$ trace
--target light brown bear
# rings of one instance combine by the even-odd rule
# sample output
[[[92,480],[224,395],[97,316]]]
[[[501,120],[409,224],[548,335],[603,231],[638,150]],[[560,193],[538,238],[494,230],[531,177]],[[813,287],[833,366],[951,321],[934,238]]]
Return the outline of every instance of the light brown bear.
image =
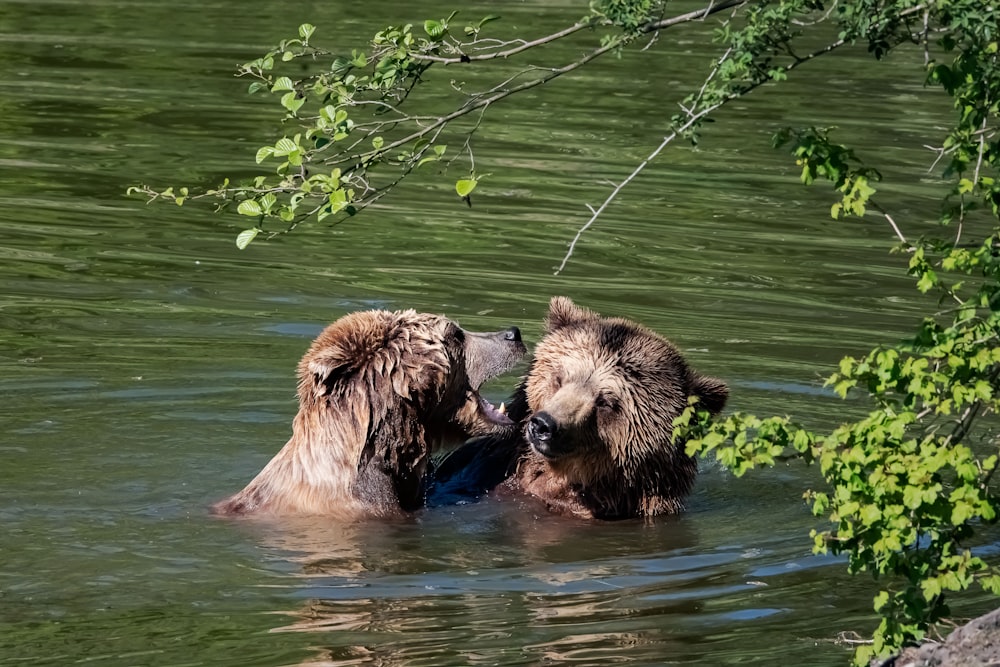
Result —
[[[715,415],[725,406],[729,388],[720,380],[700,375],[690,368],[676,347],[659,335],[629,319],[605,318],[560,296],[551,299],[544,338],[538,343],[530,369],[511,400],[507,414],[521,425],[517,431],[470,441],[442,460],[436,471],[431,504],[446,504],[492,491],[495,495],[526,494],[541,501],[552,512],[586,518],[611,519],[652,516],[680,511],[697,475],[697,461],[684,453],[684,443],[673,442],[673,420],[687,407],[689,397],[697,396],[702,406]]]
[[[351,313],[328,326],[313,343],[298,365],[299,410],[293,422],[291,439],[243,490],[212,507],[217,514],[322,515],[344,520],[391,516],[418,509],[424,503],[425,483],[431,452],[447,441],[460,442],[469,437],[515,429],[514,423],[477,392],[483,381],[511,369],[526,351],[517,327],[492,334],[465,331],[446,317],[409,310],[393,312],[379,310]]]

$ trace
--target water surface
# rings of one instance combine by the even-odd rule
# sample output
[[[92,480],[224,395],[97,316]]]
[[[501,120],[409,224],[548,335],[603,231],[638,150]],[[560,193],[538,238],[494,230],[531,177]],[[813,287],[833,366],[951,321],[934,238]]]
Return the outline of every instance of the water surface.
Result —
[[[271,109],[250,97],[232,71],[308,21],[320,26],[317,40],[349,49],[389,21],[419,21],[451,11],[440,3],[341,5],[330,3],[199,2],[0,0],[0,201],[6,214],[0,237],[0,521],[0,664],[229,665],[845,664],[850,649],[835,643],[839,631],[871,631],[871,581],[846,577],[843,562],[811,556],[808,532],[816,523],[799,499],[815,473],[793,466],[736,480],[707,460],[687,514],[650,523],[587,524],[553,519],[496,503],[433,510],[406,522],[343,527],[309,520],[278,525],[212,520],[205,507],[245,484],[287,439],[295,407],[294,365],[323,325],[354,309],[409,307],[448,314],[470,329],[493,330],[517,323],[530,342],[538,339],[548,298],[562,293],[604,313],[633,317],[673,339],[699,370],[730,382],[732,409],[788,412],[813,425],[833,424],[861,406],[832,399],[819,380],[843,356],[907,334],[927,304],[913,295],[883,224],[830,221],[828,192],[800,188],[790,158],[769,148],[770,135],[780,124],[837,124],[886,166],[886,202],[914,235],[934,221],[938,183],[892,181],[928,161],[923,145],[941,123],[944,101],[925,100],[915,59],[872,69],[862,52],[846,52],[817,63],[786,87],[767,90],[726,110],[698,148],[675,146],[643,174],[583,239],[565,273],[553,275],[568,242],[609,190],[602,181],[622,179],[659,142],[677,100],[706,71],[705,24],[645,52],[629,53],[491,110],[478,141],[478,169],[488,173],[470,210],[454,197],[448,178],[422,173],[383,204],[342,226],[306,225],[295,234],[238,251],[232,241],[244,221],[197,206],[147,206],[123,193],[135,183],[213,186],[227,175],[253,173],[252,154],[270,138]],[[469,17],[499,11],[508,23],[539,34],[580,13],[561,4],[506,3],[467,9]],[[516,381],[516,372],[489,385],[490,398],[502,399]],[[578,54],[584,41],[552,50],[556,61]],[[838,95],[849,84],[862,94]]]

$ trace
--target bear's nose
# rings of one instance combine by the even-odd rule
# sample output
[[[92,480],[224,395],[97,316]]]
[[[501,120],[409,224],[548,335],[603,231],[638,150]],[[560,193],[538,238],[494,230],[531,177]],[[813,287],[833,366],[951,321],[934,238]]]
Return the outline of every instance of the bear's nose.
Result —
[[[518,327],[514,326],[506,330],[504,337],[506,340],[518,342],[522,340],[520,331]]]
[[[553,454],[551,443],[553,435],[557,428],[557,424],[551,415],[546,412],[539,412],[530,417],[527,427],[527,438],[532,447],[541,454],[548,456]]]

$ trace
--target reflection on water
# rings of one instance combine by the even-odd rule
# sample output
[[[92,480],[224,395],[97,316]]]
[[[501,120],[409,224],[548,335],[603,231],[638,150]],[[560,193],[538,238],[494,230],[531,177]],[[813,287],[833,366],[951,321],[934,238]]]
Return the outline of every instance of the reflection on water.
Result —
[[[294,368],[315,332],[348,311],[382,306],[444,313],[471,329],[495,330],[516,321],[529,343],[538,339],[548,298],[561,293],[603,313],[631,316],[673,339],[698,369],[730,383],[732,409],[786,413],[820,426],[866,406],[835,401],[820,385],[839,358],[908,332],[922,306],[888,250],[893,237],[876,224],[831,223],[824,192],[800,189],[790,160],[768,148],[771,131],[792,122],[841,125],[861,146],[879,146],[888,174],[918,162],[942,110],[915,103],[921,75],[857,65],[864,54],[847,53],[816,64],[808,74],[729,109],[697,148],[677,145],[642,174],[584,238],[563,275],[552,275],[569,241],[595,204],[655,146],[674,105],[705,64],[697,36],[600,64],[516,104],[495,105],[478,137],[477,169],[488,173],[470,210],[452,195],[453,174],[420,173],[393,197],[343,226],[305,225],[294,235],[237,251],[232,240],[243,222],[196,206],[145,206],[122,195],[132,183],[216,185],[223,176],[253,168],[250,157],[270,129],[270,110],[247,96],[232,70],[309,20],[325,42],[347,50],[387,22],[448,15],[443,3],[293,4],[275,14],[273,2],[0,1],[0,202],[7,214],[0,236],[0,516],[4,529],[0,567],[0,664],[202,665],[689,664],[844,664],[850,649],[833,643],[840,630],[868,631],[873,625],[870,581],[845,577],[843,563],[809,556],[808,532],[815,524],[800,496],[816,479],[808,468],[777,468],[739,481],[706,460],[688,514],[647,523],[583,524],[500,503],[440,508],[403,522],[356,526],[311,522],[222,521],[208,517],[207,506],[243,486],[286,441],[296,407]],[[914,232],[937,216],[932,182],[926,188],[886,192],[885,201]],[[561,4],[506,4],[504,20],[540,33],[567,16]],[[824,102],[831,75],[868,92],[832,107]],[[503,400],[515,381],[513,374],[489,384],[490,399]],[[886,91],[907,105],[880,104]]]
[[[539,520],[522,509],[489,502],[478,506],[461,507],[449,514],[428,513],[413,522],[332,530],[302,522],[280,526],[255,524],[253,532],[262,544],[285,551],[301,567],[298,584],[289,584],[302,604],[278,614],[287,620],[271,630],[275,633],[306,633],[315,652],[298,665],[351,664],[352,659],[386,665],[433,664],[537,664],[547,661],[597,665],[607,661],[647,664],[698,655],[703,638],[729,634],[735,624],[754,627],[767,623],[793,624],[797,602],[783,586],[817,567],[830,569],[814,559],[788,559],[787,543],[748,548],[730,547],[705,548],[698,534],[699,522],[671,516],[655,522],[595,525],[563,519]],[[782,649],[818,665],[816,647],[801,643]],[[817,654],[842,659],[845,652],[830,642]],[[815,594],[815,577],[806,578]]]

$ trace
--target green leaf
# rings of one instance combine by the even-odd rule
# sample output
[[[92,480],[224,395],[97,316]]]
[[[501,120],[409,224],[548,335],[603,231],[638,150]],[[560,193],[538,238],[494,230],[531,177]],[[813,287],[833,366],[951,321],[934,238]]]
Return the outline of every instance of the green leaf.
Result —
[[[281,105],[287,109],[294,115],[297,111],[305,102],[305,98],[300,98],[296,92],[292,91],[283,95],[280,101]]]
[[[294,85],[291,79],[286,76],[282,76],[275,81],[271,88],[271,92],[288,91],[294,90]]]
[[[920,292],[925,293],[934,287],[937,282],[937,277],[935,271],[929,270],[923,273],[922,273],[917,283],[917,288]]]
[[[932,578],[926,579],[920,582],[920,586],[922,590],[925,600],[929,601],[941,594],[941,583],[939,578],[934,577]]]
[[[277,200],[276,196],[273,193],[269,192],[260,197],[260,205],[264,213],[269,213]]]
[[[331,66],[331,72],[336,76],[342,76],[348,72],[353,66],[351,60],[343,56],[337,56],[334,60]]]
[[[299,149],[299,147],[291,138],[284,137],[278,140],[275,145],[273,150],[273,154],[279,156],[285,156]]]
[[[315,26],[308,23],[304,23],[299,26],[298,31],[299,36],[304,40],[308,40],[316,30]]]
[[[259,228],[250,228],[239,233],[236,239],[236,246],[241,250],[245,249],[256,237],[261,231]]]
[[[991,575],[980,578],[979,582],[982,588],[996,595],[1000,595],[1000,575]]]
[[[952,509],[951,521],[953,525],[957,526],[965,522],[974,515],[974,509],[968,502],[957,502]]]
[[[466,197],[470,195],[472,191],[476,188],[478,181],[474,179],[464,179],[456,181],[456,191],[459,197]]]
[[[446,32],[447,27],[442,21],[426,20],[423,26],[426,33],[431,37],[435,39],[439,38]]]
[[[326,105],[319,110],[319,116],[324,120],[329,123],[334,123],[334,121],[337,111],[336,107],[332,105]]]
[[[875,504],[869,504],[862,507],[859,514],[861,520],[864,525],[868,526],[876,522],[882,518],[882,510]]]
[[[237,212],[242,215],[251,216],[257,216],[262,215],[263,211],[260,205],[256,200],[248,199],[241,202],[240,203],[237,208]]]
[[[266,146],[259,149],[256,154],[255,160],[258,165],[265,159],[274,155],[275,151],[274,147]]]

